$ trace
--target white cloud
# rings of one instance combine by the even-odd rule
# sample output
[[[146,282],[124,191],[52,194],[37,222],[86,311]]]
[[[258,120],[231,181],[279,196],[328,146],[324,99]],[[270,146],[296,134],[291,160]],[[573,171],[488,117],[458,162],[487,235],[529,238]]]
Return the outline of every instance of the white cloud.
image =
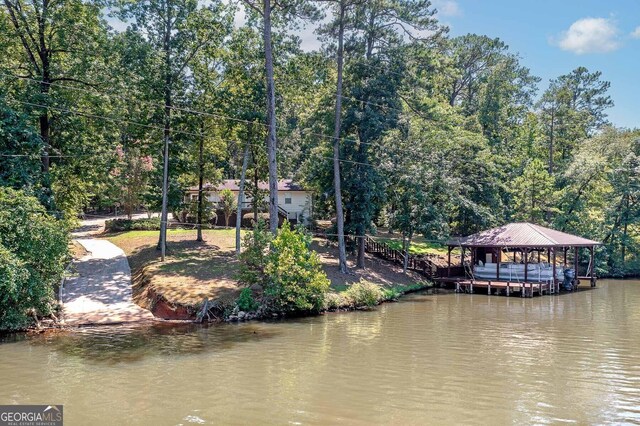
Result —
[[[632,38],[639,39],[640,39],[640,26],[639,26],[630,34]]]
[[[462,10],[456,0],[433,0],[433,5],[437,10],[439,16],[444,17],[451,17],[458,16],[462,15]]]
[[[619,32],[617,27],[612,19],[600,18],[583,18],[573,23],[568,30],[562,33],[557,43],[561,49],[573,52],[579,55],[591,53],[604,53],[613,51],[617,49],[621,46],[618,36]]]

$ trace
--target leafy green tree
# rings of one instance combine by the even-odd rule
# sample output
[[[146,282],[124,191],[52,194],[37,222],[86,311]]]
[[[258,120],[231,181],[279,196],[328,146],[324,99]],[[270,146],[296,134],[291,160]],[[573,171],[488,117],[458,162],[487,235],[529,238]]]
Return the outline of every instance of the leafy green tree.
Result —
[[[555,165],[560,163],[560,172],[564,171],[579,143],[607,123],[605,110],[613,106],[613,102],[607,92],[610,86],[609,82],[601,80],[602,72],[596,72],[590,73],[585,67],[579,67],[570,73],[551,81],[549,88],[545,92],[538,104],[540,115],[548,141],[548,170],[550,174],[554,172]]]
[[[59,82],[71,82],[86,85],[92,85],[81,78],[86,68],[86,64],[91,62],[87,57],[95,48],[95,44],[104,34],[104,28],[99,18],[99,5],[95,2],[87,2],[76,0],[53,2],[46,0],[3,0],[5,8],[0,12],[11,24],[12,35],[20,45],[20,52],[13,65],[17,70],[26,71],[28,76],[38,82],[36,100],[41,103],[48,103],[52,84]],[[50,137],[51,125],[48,109],[42,109],[39,117],[40,135],[45,146],[42,155],[42,166],[45,173],[49,171],[49,153],[51,149],[59,149],[60,145]],[[84,51],[84,61],[80,61],[72,52],[77,49]]]
[[[130,2],[125,0],[116,0],[114,13],[125,20],[132,19],[131,28],[145,37],[161,58],[155,72],[156,87],[164,106],[162,118],[164,154],[162,214],[159,244],[163,258],[166,244],[167,215],[169,198],[169,168],[170,146],[172,135],[172,116],[175,101],[185,94],[187,87],[187,77],[195,56],[208,45],[218,43],[221,39],[221,29],[226,28],[223,23],[231,18],[227,7],[221,1],[209,2],[206,7],[199,7],[197,0],[151,0]]]
[[[229,219],[231,215],[237,207],[237,202],[235,197],[232,191],[228,189],[224,189],[224,190],[220,192],[220,205],[222,209],[225,219],[225,226],[228,227],[229,225]]]
[[[39,161],[40,153],[43,147],[42,141],[28,122],[28,118],[10,108],[0,99],[0,151],[3,155],[0,159],[0,186],[7,186],[17,189],[25,189],[33,191],[38,191],[40,184],[40,168]]]
[[[241,278],[246,285],[258,284],[264,289],[263,306],[267,311],[283,314],[292,314],[302,312],[318,312],[324,307],[324,298],[329,288],[330,282],[321,267],[318,255],[309,248],[313,238],[302,230],[292,230],[289,224],[286,220],[274,238],[265,229],[264,223],[260,222],[251,234],[245,238],[245,251],[240,255],[241,265]]]
[[[0,330],[16,330],[25,328],[38,316],[46,316],[53,313],[55,301],[54,290],[61,280],[66,263],[69,258],[68,248],[69,234],[65,224],[46,213],[45,209],[35,197],[25,195],[22,191],[0,187]]]
[[[75,213],[81,206],[72,204],[77,201],[85,201],[88,185],[81,188],[65,187],[59,179],[66,179],[71,173],[83,176],[78,181],[86,181],[93,169],[82,164],[75,155],[100,145],[93,131],[99,124],[89,125],[78,117],[64,114],[67,109],[76,107],[88,98],[83,92],[98,85],[94,71],[104,68],[103,49],[107,33],[106,26],[100,18],[100,5],[95,1],[4,0],[0,14],[1,28],[7,31],[2,34],[4,41],[11,40],[0,60],[0,70],[16,78],[10,83],[11,90],[38,128],[42,144],[40,152],[42,167],[42,193],[40,197],[50,209],[62,209],[58,204],[64,204],[68,213]],[[50,175],[50,166],[54,163],[61,169]],[[55,194],[53,188],[64,189],[62,193]],[[3,79],[10,78],[3,74]]]
[[[554,189],[555,185],[555,180],[553,176],[549,175],[543,162],[538,159],[533,159],[524,169],[522,175],[515,179],[513,185],[513,195],[515,215],[515,219],[536,223],[546,223],[548,213],[554,209],[555,197]]]
[[[404,67],[404,58],[401,54],[405,36],[417,38],[415,34],[421,31],[433,33],[425,42],[438,37],[442,30],[433,16],[435,12],[428,1],[397,1],[378,0],[370,2],[359,3],[355,8],[347,49],[352,64],[346,69],[345,90],[349,99],[345,106],[345,115],[343,119],[344,134],[350,138],[343,145],[343,174],[347,228],[358,236],[358,249],[357,266],[364,269],[364,236],[381,207],[384,199],[384,188],[381,176],[376,168],[370,166],[372,147],[387,131],[396,127],[403,106],[399,95]]]
[[[118,167],[113,170],[112,173],[118,182],[119,199],[125,213],[130,221],[135,210],[143,206],[145,197],[149,190],[149,185],[151,174],[154,169],[153,158],[148,155],[142,155],[139,148],[134,146],[125,151],[122,147],[118,147],[117,152],[118,160]]]
[[[281,2],[269,0],[263,0],[261,6],[258,0],[243,0],[244,4],[255,14],[259,16],[262,31],[266,85],[267,125],[268,132],[266,145],[267,150],[269,177],[269,226],[272,233],[276,234],[279,220],[278,211],[278,193],[277,184],[278,180],[277,161],[277,130],[276,107],[276,93],[274,71],[274,60],[272,36],[272,23],[274,12],[279,15],[281,22],[297,17],[313,18],[317,16],[311,1],[293,0]]]

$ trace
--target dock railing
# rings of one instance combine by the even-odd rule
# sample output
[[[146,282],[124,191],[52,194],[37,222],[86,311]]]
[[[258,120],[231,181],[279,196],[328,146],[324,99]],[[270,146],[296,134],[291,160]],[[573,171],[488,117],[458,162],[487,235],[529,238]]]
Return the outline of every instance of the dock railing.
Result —
[[[365,238],[365,252],[372,254],[375,256],[400,265],[404,265],[404,255],[403,251],[395,249],[385,242],[378,241],[369,236],[360,237],[349,235],[345,235],[345,244],[355,246],[358,238]],[[407,269],[418,272],[430,280],[439,277],[443,274],[446,274],[446,268],[439,267],[432,259],[439,257],[434,254],[415,255],[409,254],[407,261]],[[322,238],[329,239],[327,234],[317,230],[314,235]]]

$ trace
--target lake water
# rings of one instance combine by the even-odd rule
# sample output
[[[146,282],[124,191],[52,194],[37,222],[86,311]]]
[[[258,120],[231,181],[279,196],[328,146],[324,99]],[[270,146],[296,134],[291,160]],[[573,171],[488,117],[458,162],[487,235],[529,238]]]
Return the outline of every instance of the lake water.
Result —
[[[277,322],[222,325],[206,327],[192,325],[86,329],[77,333],[15,339],[0,344],[0,404],[64,404],[65,425],[124,424],[165,425],[190,424],[397,424],[449,424],[640,423],[640,281],[602,281],[597,289],[564,295],[527,298],[456,294],[414,295],[398,303],[386,304],[371,312],[337,313],[317,317]]]

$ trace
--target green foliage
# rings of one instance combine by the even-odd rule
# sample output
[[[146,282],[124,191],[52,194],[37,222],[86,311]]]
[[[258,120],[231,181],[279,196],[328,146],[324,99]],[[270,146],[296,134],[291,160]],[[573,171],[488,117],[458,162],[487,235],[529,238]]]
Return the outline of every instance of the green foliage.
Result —
[[[352,307],[362,308],[360,307],[368,308],[372,308],[384,300],[385,294],[380,286],[362,279],[358,282],[353,284],[343,293],[345,298]]]
[[[347,303],[345,299],[341,294],[333,292],[329,292],[325,295],[324,304],[324,310],[335,310],[345,306]]]
[[[202,224],[212,223],[216,223],[217,218],[217,214],[215,210],[215,205],[204,195],[202,202]],[[199,205],[197,198],[188,203],[186,211],[183,213],[186,213],[185,221],[196,223]],[[182,216],[180,219],[182,220]]]
[[[403,293],[402,291],[395,287],[390,287],[392,288],[387,288],[383,290],[383,299],[386,300],[397,300]]]
[[[222,210],[225,217],[225,226],[229,227],[229,218],[234,211],[236,210],[237,206],[237,202],[235,197],[232,191],[228,189],[225,189],[220,192],[220,205]]]
[[[122,232],[136,230],[160,230],[160,217],[153,217],[155,218],[127,219],[121,219],[107,220],[105,223],[105,232]]]
[[[145,198],[149,191],[149,186],[151,175],[154,169],[153,162],[153,158],[149,155],[143,155],[140,147],[134,145],[129,147],[117,147],[116,151],[117,155],[117,159],[116,166],[111,173],[115,181],[116,200],[118,200],[125,213],[130,219],[135,211],[144,205]]]
[[[330,283],[320,265],[318,255],[310,249],[311,237],[300,230],[291,230],[289,223],[285,221],[275,237],[271,237],[261,220],[252,233],[245,238],[245,250],[241,255],[241,279],[246,285],[260,284],[264,290],[264,297],[263,302],[267,310],[283,314],[305,312],[320,312],[324,306],[324,297],[328,290]]]
[[[254,298],[252,290],[249,288],[245,288],[241,290],[241,291],[239,296],[236,301],[236,305],[241,311],[248,312],[252,312],[258,309],[260,305]]]
[[[534,223],[545,223],[554,209],[555,202],[554,191],[555,182],[553,176],[549,174],[543,162],[538,159],[534,159],[526,166],[522,175],[515,179],[513,185],[514,215],[516,219]]]
[[[66,263],[69,258],[68,245],[68,232],[65,224],[47,214],[36,198],[26,195],[22,192],[6,188],[0,188],[0,330],[15,330],[24,328],[32,322],[31,314],[47,315],[52,312],[54,300],[54,290],[61,280]]]
[[[429,0],[344,1],[345,59],[340,151],[345,230],[350,234],[372,232],[378,224],[390,225],[403,235],[406,247],[416,236],[438,241],[516,220],[540,222],[606,242],[599,256],[600,271],[621,274],[638,270],[640,238],[636,184],[636,133],[607,128],[607,111],[613,104],[603,73],[579,67],[554,79],[544,88],[502,40],[479,34],[448,37]],[[262,183],[267,179],[265,84],[266,74],[260,14],[248,7],[248,24],[238,28],[233,23],[238,2],[181,0],[111,0],[104,2],[69,0],[50,3],[44,16],[34,2],[7,2],[0,15],[0,70],[7,75],[34,77],[35,81],[4,75],[0,84],[0,150],[0,180],[0,184],[34,194],[50,210],[71,218],[84,207],[111,208],[118,202],[128,214],[140,206],[159,211],[162,185],[162,131],[166,125],[171,141],[169,160],[169,207],[187,221],[195,220],[197,204],[184,205],[184,189],[200,182],[214,184],[223,177],[239,179],[244,145],[250,147],[245,196],[254,200],[255,215],[266,210]],[[279,177],[292,177],[317,191],[313,210],[318,219],[335,218],[333,168],[329,141],[316,135],[330,134],[335,122],[335,51],[339,14],[339,2],[294,2],[273,4],[274,75],[277,85],[278,156]],[[286,27],[302,16],[316,18],[318,7],[330,17],[319,29],[325,43],[321,51],[303,52],[299,38]],[[256,246],[251,271],[264,275],[271,237],[266,234]],[[128,31],[109,31],[104,12],[128,21]],[[51,155],[49,172],[42,170],[40,157],[46,146]],[[227,197],[222,204],[226,224],[235,207]],[[124,225],[120,229],[151,229],[146,226]],[[536,105],[532,105],[538,89],[545,90]],[[207,201],[204,222],[213,216]],[[11,21],[8,11],[13,10],[20,19]]]
[[[0,157],[0,185],[12,187],[16,189],[27,188],[33,189],[39,187],[41,183],[40,162],[40,154],[42,147],[42,142],[29,124],[26,117],[9,108],[5,103],[3,98],[0,98],[0,152],[6,156]],[[19,155],[13,158],[9,155]]]
[[[272,234],[266,230],[266,226],[264,220],[260,219],[255,225],[253,232],[249,232],[245,235],[243,245],[244,249],[240,255],[240,281],[248,285],[258,284],[264,287],[267,280],[265,273],[267,262],[267,256],[272,238]]]

